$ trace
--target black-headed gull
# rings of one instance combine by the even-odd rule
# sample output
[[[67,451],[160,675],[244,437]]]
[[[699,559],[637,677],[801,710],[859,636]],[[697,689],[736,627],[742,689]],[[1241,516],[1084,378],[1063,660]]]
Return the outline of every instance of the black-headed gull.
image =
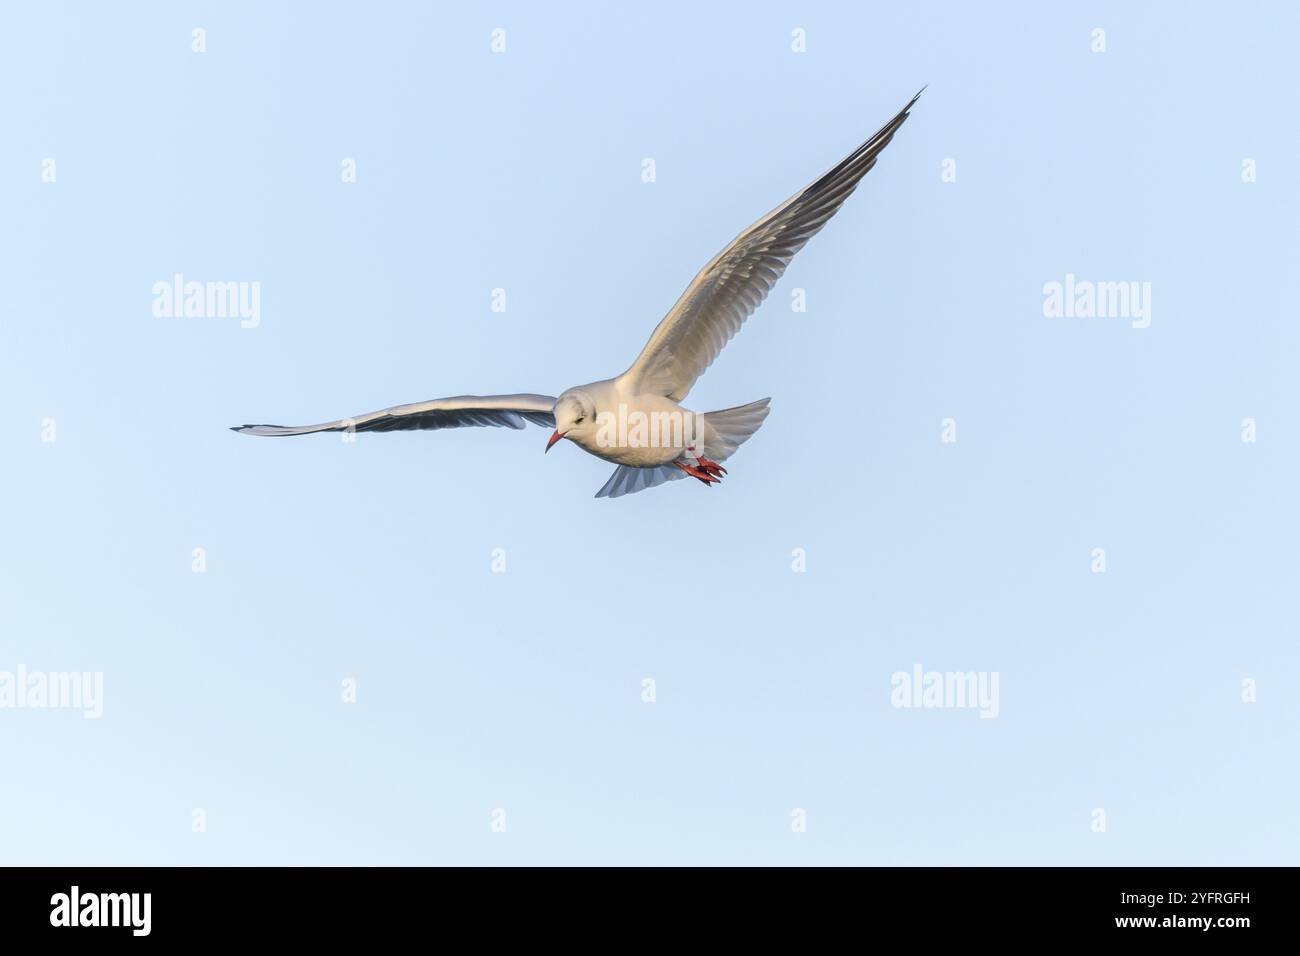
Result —
[[[554,428],[546,450],[563,438],[618,466],[596,497],[617,497],[689,475],[708,485],[719,482],[727,470],[720,466],[760,427],[768,413],[769,398],[721,411],[695,413],[678,404],[775,285],[796,253],[826,224],[873,166],[920,96],[919,92],[894,118],[836,166],[736,237],[700,271],[654,332],[632,367],[617,377],[567,389],[558,398],[537,394],[452,397],[399,406],[351,418],[310,426],[245,425],[232,430],[249,435],[283,436],[322,432],[429,430],[467,426],[505,426],[521,430],[527,421]]]

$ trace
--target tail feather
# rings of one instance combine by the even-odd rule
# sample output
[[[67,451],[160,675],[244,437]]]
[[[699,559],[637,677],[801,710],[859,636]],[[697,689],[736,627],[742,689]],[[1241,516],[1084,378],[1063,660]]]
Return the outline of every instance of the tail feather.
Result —
[[[710,426],[716,437],[711,441],[706,441],[706,455],[717,461],[724,461],[758,430],[769,413],[770,398],[765,398],[746,405],[703,414],[705,423]]]

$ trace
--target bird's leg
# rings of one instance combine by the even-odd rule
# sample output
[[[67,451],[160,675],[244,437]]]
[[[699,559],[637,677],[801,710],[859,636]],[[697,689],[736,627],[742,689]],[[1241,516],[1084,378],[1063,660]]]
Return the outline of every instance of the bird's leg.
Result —
[[[720,476],[727,474],[727,470],[721,465],[700,455],[697,460],[697,464],[700,469],[720,480]]]
[[[687,474],[696,478],[707,485],[720,482],[720,479],[707,471],[691,466],[680,460],[675,460],[673,463]]]

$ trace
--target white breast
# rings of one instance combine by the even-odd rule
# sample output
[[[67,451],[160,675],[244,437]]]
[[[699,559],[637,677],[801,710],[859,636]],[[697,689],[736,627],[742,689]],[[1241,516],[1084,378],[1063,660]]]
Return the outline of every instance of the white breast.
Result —
[[[594,433],[575,437],[575,441],[588,452],[607,461],[634,467],[656,467],[679,458],[690,443],[702,443],[707,426],[703,417],[661,395],[627,394],[610,384],[606,387],[591,393],[597,408],[597,427]]]

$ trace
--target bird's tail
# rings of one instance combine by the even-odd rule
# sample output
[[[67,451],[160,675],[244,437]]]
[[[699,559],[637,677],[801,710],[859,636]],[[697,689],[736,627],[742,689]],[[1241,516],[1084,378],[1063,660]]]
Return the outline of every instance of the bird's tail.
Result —
[[[716,461],[725,461],[742,444],[758,430],[769,413],[770,398],[765,398],[746,405],[702,414],[705,422],[713,436],[706,435],[706,455]]]

